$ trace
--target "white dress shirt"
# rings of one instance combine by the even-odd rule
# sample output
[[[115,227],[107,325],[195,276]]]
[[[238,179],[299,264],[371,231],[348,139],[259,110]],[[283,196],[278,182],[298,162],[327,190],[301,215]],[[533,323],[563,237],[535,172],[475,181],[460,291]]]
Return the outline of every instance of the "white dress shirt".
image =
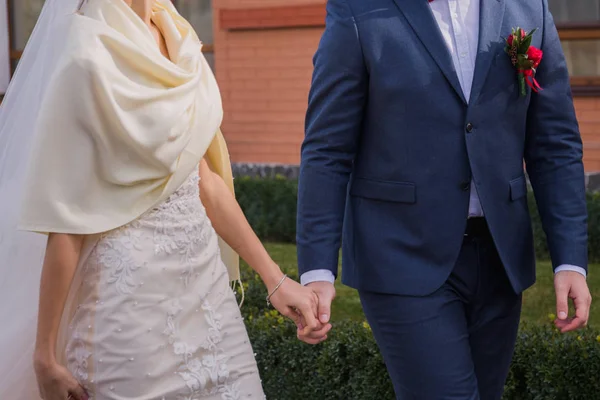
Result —
[[[478,46],[479,30],[480,0],[433,0],[429,4],[449,50],[466,100],[469,101],[475,67]],[[330,270],[313,270],[301,275],[301,283],[305,285],[312,282],[319,281],[335,282],[334,276]],[[475,184],[471,181],[469,209],[469,217],[480,217],[484,215]],[[580,267],[569,265],[561,265],[554,272],[558,272],[567,270],[578,272],[586,276],[586,270]],[[412,1],[424,1],[422,0],[408,0]]]

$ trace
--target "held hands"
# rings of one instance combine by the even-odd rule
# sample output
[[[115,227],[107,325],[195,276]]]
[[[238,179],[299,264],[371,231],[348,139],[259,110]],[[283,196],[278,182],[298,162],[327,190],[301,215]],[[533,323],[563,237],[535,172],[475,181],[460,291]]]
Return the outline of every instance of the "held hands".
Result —
[[[587,325],[591,302],[591,297],[585,277],[580,273],[572,271],[563,271],[556,273],[554,278],[557,306],[557,313],[558,317],[555,321],[556,327],[560,329],[563,333],[579,329]],[[575,309],[575,316],[569,318],[568,313],[569,308],[568,303],[569,298],[572,299]]]
[[[332,326],[321,323],[318,319],[319,299],[316,293],[309,288],[303,286],[288,278],[286,278],[274,284],[267,285],[268,293],[271,294],[269,301],[281,314],[293,320],[296,325],[299,338],[316,336],[322,340],[309,342],[314,344],[318,343],[326,338],[326,334]]]
[[[331,305],[336,295],[336,291],[334,285],[329,282],[322,281],[318,282],[313,282],[307,285],[308,288],[315,293],[318,299],[318,312],[317,314],[320,325],[318,329],[314,329],[307,333],[298,331],[298,338],[302,341],[309,344],[317,344],[322,342],[327,339],[327,334],[333,326],[329,323],[331,315]]]
[[[88,400],[88,397],[84,389],[71,374],[67,369],[57,363],[41,363],[36,361],[34,364],[40,396],[43,400]]]

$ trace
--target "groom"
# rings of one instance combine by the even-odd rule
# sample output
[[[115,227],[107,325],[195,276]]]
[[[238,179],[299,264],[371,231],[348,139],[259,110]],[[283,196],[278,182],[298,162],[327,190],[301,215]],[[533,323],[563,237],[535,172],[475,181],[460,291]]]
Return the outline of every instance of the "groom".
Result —
[[[314,59],[315,67],[309,101],[299,183],[298,256],[301,279],[319,294],[321,322],[328,324],[341,243],[343,248],[343,282],[359,291],[363,307],[389,371],[398,399],[438,400],[449,399],[500,399],[510,363],[520,317],[521,293],[534,283],[536,274],[524,162],[535,193],[553,261],[559,328],[566,332],[586,325],[591,299],[586,283],[587,257],[587,222],[581,140],[574,111],[565,59],[547,0],[328,0],[325,31]],[[504,49],[513,27],[533,32],[529,60],[517,54],[527,54],[527,44],[518,33],[510,41],[523,46],[510,56]],[[325,329],[300,338],[312,344],[323,339]],[[568,316],[568,298],[574,300],[575,315]],[[526,80],[519,82],[518,69]]]

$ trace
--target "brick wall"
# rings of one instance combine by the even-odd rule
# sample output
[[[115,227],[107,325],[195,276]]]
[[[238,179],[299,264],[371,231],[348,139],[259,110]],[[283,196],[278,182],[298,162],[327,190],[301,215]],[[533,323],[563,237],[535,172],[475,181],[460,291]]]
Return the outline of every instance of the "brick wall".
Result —
[[[300,7],[298,14],[274,15],[264,7],[299,6],[315,3],[296,0],[215,0],[213,4],[215,19],[215,61],[217,78],[221,89],[225,113],[223,131],[227,138],[233,162],[242,162],[295,164],[299,162],[299,147],[303,137],[304,116],[312,71],[312,58],[323,30],[306,23],[306,15],[311,10]],[[242,23],[250,21],[270,27],[278,21],[289,26],[267,29],[221,29],[221,22],[233,23],[237,20]],[[243,18],[247,9],[257,9],[263,15],[252,14],[251,18]],[[220,10],[238,10],[238,15],[222,14]],[[319,7],[322,11],[322,21],[324,21],[324,8],[321,3]],[[221,16],[228,19],[221,21]]]
[[[304,117],[312,69],[312,57],[322,33],[324,17],[324,1],[316,0],[213,0],[214,13],[216,72],[222,93],[225,115],[223,129],[228,141],[233,161],[237,163],[262,163],[295,164],[299,163],[299,147],[303,137]],[[600,98],[582,97],[576,99],[576,106],[585,148],[585,164],[587,172],[600,171]]]
[[[592,97],[575,98],[575,105],[579,122],[582,137],[584,145],[584,164],[587,172],[600,172],[600,97],[596,98]]]

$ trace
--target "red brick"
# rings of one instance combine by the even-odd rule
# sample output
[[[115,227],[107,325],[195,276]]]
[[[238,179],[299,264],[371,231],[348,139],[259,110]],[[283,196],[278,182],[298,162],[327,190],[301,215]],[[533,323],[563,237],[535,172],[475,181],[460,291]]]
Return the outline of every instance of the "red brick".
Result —
[[[235,8],[225,8],[218,11],[219,25],[221,29],[236,30],[275,28],[301,27],[312,26],[324,26],[325,20],[325,5],[321,3],[316,4],[296,5],[283,5],[259,8],[251,7],[243,9]]]
[[[585,161],[584,164],[586,171],[593,171],[597,172],[600,171],[600,160],[596,161]]]
[[[277,135],[273,135],[267,132],[259,131],[246,130],[235,134],[230,134],[228,138],[230,141],[235,139],[235,143],[239,145],[246,144],[253,144],[262,143],[282,145],[283,144],[295,147],[297,143],[298,139],[302,139],[302,136],[297,134],[289,134],[289,133]]]
[[[599,110],[596,103],[595,98],[591,97],[582,97],[578,98],[574,98],[574,102],[577,111],[584,110]]]
[[[590,110],[584,109],[577,109],[577,116],[580,123],[581,124],[586,122],[590,122],[594,123],[596,122],[600,122],[600,110],[588,109]]]
[[[227,51],[227,55],[230,62],[234,62],[236,60],[240,60],[250,58],[254,58],[257,56],[256,51],[254,48],[245,46],[247,47],[242,47],[234,49],[229,49],[229,51]]]

